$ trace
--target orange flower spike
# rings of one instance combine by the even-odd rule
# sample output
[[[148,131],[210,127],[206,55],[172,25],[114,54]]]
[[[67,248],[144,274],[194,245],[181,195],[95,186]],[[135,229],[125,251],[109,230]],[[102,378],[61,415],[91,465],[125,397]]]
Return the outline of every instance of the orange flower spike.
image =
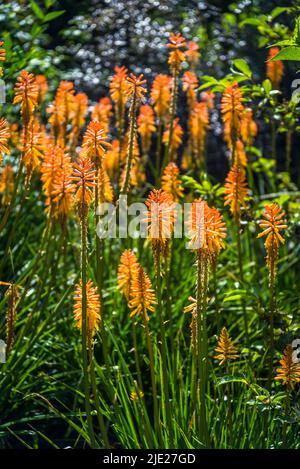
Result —
[[[188,102],[190,107],[192,106],[196,99],[196,91],[194,91],[198,88],[199,84],[196,74],[190,71],[188,71],[183,74],[182,82],[183,84],[183,91],[187,92]]]
[[[95,175],[94,164],[85,158],[79,157],[77,162],[73,164],[73,174],[72,181],[76,184],[77,188],[75,195],[75,200],[79,207],[79,215],[81,218],[82,210],[83,210],[89,207],[93,199],[93,190],[95,186]]]
[[[215,92],[214,94],[213,91],[209,90],[207,90],[201,93],[201,101],[205,103],[206,104],[208,109],[212,110],[214,107]]]
[[[126,97],[138,100],[143,100],[144,98],[144,94],[145,94],[147,90],[142,86],[146,84],[146,79],[143,79],[143,74],[141,74],[137,77],[132,73],[130,73],[130,75],[126,77],[126,81],[127,85],[125,91]]]
[[[110,85],[110,92],[112,100],[118,105],[124,106],[126,104],[127,100],[127,96],[125,92],[127,87],[126,79],[128,74],[128,70],[124,67],[125,66],[121,67],[116,66],[115,69],[115,74],[111,80]]]
[[[22,138],[22,144],[23,162],[26,168],[27,172],[27,181],[29,181],[33,172],[40,167],[42,157],[43,149],[43,136],[41,130],[40,123],[33,118],[29,123],[27,133],[24,132]]]
[[[6,59],[6,50],[3,48],[1,47],[5,44],[4,43],[3,41],[0,41],[0,61],[5,61]]]
[[[0,179],[0,185],[1,201],[3,205],[7,205],[10,203],[14,188],[14,178],[13,167],[10,165],[5,165],[1,174]]]
[[[237,348],[234,344],[228,333],[227,328],[223,327],[219,336],[217,346],[214,351],[218,353],[214,358],[220,361],[219,365],[221,365],[231,360],[239,358],[239,356],[237,353]]]
[[[272,82],[273,88],[278,89],[279,89],[280,85],[283,75],[284,71],[284,67],[283,62],[279,60],[278,61],[274,61],[270,60],[281,50],[277,47],[273,47],[269,49],[268,58],[268,60],[266,66],[266,74],[267,76],[270,80]]]
[[[199,49],[200,51],[200,49],[199,45],[196,42],[192,41],[188,41],[186,45],[187,49],[185,53],[186,58],[189,63],[194,66],[199,62],[200,54]]]
[[[132,287],[134,280],[137,276],[139,264],[135,254],[132,250],[127,249],[123,253],[120,259],[118,270],[118,287],[124,295],[129,302],[132,290]]]
[[[38,103],[40,104],[43,102],[48,91],[48,84],[47,79],[45,75],[39,74],[40,75],[36,75],[35,80],[36,78],[36,83],[38,90]]]
[[[131,312],[130,317],[136,316],[143,315],[147,321],[149,320],[148,311],[154,312],[155,310],[154,305],[157,303],[154,292],[152,288],[151,282],[148,276],[145,272],[142,266],[138,265],[136,274],[133,280],[131,291],[131,298],[129,302],[129,306],[132,311]]]
[[[234,145],[238,138],[240,133],[240,128],[242,115],[244,108],[242,102],[242,96],[241,91],[237,83],[232,83],[234,84],[227,85],[223,94],[221,102],[221,111],[224,124],[224,133],[231,145]]]
[[[247,155],[245,151],[244,145],[242,141],[242,140],[239,139],[236,141],[235,156],[234,160],[236,164],[246,168],[248,163]],[[231,146],[230,144],[229,147]]]
[[[207,130],[209,127],[209,115],[208,111],[207,104],[203,102],[197,102],[193,106],[189,122],[191,136],[192,140],[193,150],[196,156],[196,162],[202,163],[204,155],[205,138],[206,136]]]
[[[53,202],[55,209],[54,215],[56,215],[63,220],[65,219],[72,209],[73,202],[74,186],[73,181],[71,175],[71,171],[66,168],[61,168],[63,169],[59,169],[54,178],[52,190],[51,194]]]
[[[171,96],[171,92],[172,78],[167,75],[159,74],[154,79],[151,91],[151,98],[154,105],[154,109],[158,117],[161,121],[166,118],[168,113],[170,104]]]
[[[180,178],[180,172],[178,166],[174,162],[170,162],[166,167],[163,174],[162,178],[161,183],[162,190],[170,194],[175,202],[179,202],[177,201],[184,196],[184,190]]]
[[[96,103],[93,109],[92,114],[92,120],[96,120],[100,122],[102,125],[104,129],[105,133],[109,134],[109,127],[110,119],[112,115],[112,105],[111,100],[107,97],[105,97],[100,99],[98,103]]]
[[[98,189],[99,203],[112,203],[113,201],[114,194],[112,185],[109,177],[107,173],[105,168],[102,166],[99,170],[98,181]]]
[[[107,151],[104,161],[103,161],[105,169],[106,169],[110,177],[114,177],[118,170],[120,148],[120,145],[119,140],[116,139],[112,141],[111,146]]]
[[[222,216],[216,208],[208,206],[207,202],[200,199],[195,199],[192,204],[191,210],[188,221],[188,230],[190,238],[190,245],[191,249],[207,252],[210,256],[214,256],[218,255],[221,249],[224,248],[224,239],[226,236],[226,227]]]
[[[286,213],[275,203],[265,206],[265,212],[261,215],[265,218],[260,221],[259,225],[263,230],[257,237],[259,238],[263,236],[266,236],[265,246],[268,253],[268,257],[273,256],[277,257],[280,244],[284,244],[284,239],[280,233],[280,230],[287,229],[288,225],[284,224],[283,218]]]
[[[58,88],[57,92],[57,96],[58,102],[60,109],[61,123],[65,124],[69,122],[73,116],[74,108],[74,92],[75,94],[74,86],[72,82],[65,81],[61,81]]]
[[[64,152],[61,147],[50,144],[47,148],[41,165],[41,178],[43,185],[43,189],[47,197],[51,196],[55,175],[60,166],[64,156]]]
[[[241,129],[241,135],[242,139],[246,146],[250,146],[253,142],[253,141],[257,134],[257,125],[253,118],[253,113],[251,109],[247,108],[242,115],[241,126],[240,131]]]
[[[231,169],[226,179],[224,194],[225,194],[225,201],[224,205],[230,205],[230,209],[237,224],[241,223],[240,222],[240,215],[241,207],[245,206],[245,201],[248,195],[248,190],[246,178],[244,171],[242,170],[240,166],[235,164]]]
[[[86,325],[87,335],[90,341],[95,334],[99,327],[101,317],[99,313],[101,304],[99,294],[97,288],[93,286],[92,280],[89,280],[86,285]],[[74,301],[75,299],[74,312],[74,317],[77,326],[80,331],[82,331],[82,289],[81,284],[77,284],[76,287]]]
[[[82,147],[84,156],[89,158],[93,161],[97,158],[101,160],[104,157],[106,149],[110,147],[110,144],[107,139],[107,135],[103,127],[100,122],[96,121],[91,121],[84,135]]]
[[[79,93],[74,96],[73,108],[73,112],[72,127],[77,131],[82,128],[85,123],[85,117],[87,112],[88,106],[88,96],[84,93]]]
[[[155,260],[162,254],[163,256],[167,256],[168,244],[174,229],[175,215],[175,204],[170,194],[162,190],[158,190],[154,189],[149,195],[146,201],[146,205],[148,208],[148,215],[147,219],[148,223],[149,238],[151,239],[153,252]]]
[[[8,124],[4,117],[3,116],[0,120],[0,164],[1,164],[3,156],[3,154],[8,153],[8,142],[10,137],[10,133]]]
[[[182,143],[183,131],[182,127],[179,123],[179,118],[175,118],[177,119],[174,119],[174,125],[173,130],[172,139],[170,147],[170,151],[171,159],[174,160],[175,158],[176,152]],[[165,131],[164,130],[163,137],[163,143],[167,145],[169,138],[169,125]]]
[[[138,128],[138,133],[140,134],[142,141],[142,145],[144,153],[147,154],[150,148],[151,142],[151,138],[156,129],[155,123],[154,112],[151,106],[147,105],[140,106],[140,113],[137,120]]]
[[[167,45],[168,48],[171,49],[168,62],[172,71],[172,72],[177,74],[180,70],[181,69],[181,65],[185,58],[185,53],[181,49],[185,47],[186,47],[186,45],[185,38],[179,33],[180,34],[175,34],[172,32],[169,39],[169,43]]]
[[[294,361],[293,358],[294,348],[289,344],[284,350],[282,359],[280,361],[280,368],[276,369],[277,374],[274,380],[282,380],[283,384],[287,385],[290,388],[292,388],[294,384],[300,382],[300,364]]]
[[[17,80],[15,87],[15,96],[13,104],[21,103],[21,112],[24,123],[24,125],[28,125],[29,121],[38,102],[38,87],[36,83],[35,78],[32,74],[29,74],[26,70],[22,70]]]

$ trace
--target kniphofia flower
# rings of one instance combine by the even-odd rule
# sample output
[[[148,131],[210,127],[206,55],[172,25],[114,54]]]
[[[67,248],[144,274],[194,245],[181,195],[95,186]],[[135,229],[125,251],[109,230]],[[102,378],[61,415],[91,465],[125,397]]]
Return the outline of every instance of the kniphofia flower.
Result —
[[[139,264],[135,254],[132,250],[127,249],[123,253],[120,259],[118,270],[118,287],[122,292],[127,300],[129,302],[131,295],[132,287],[134,280],[137,276]]]
[[[48,84],[46,76],[41,74],[37,74],[35,78],[37,87],[38,89],[38,100],[37,98],[38,104],[40,104],[43,102],[48,91]]]
[[[149,238],[151,239],[153,252],[156,261],[160,255],[166,256],[167,252],[168,244],[174,230],[175,214],[175,205],[172,196],[168,193],[162,190],[158,190],[154,189],[149,195],[146,201],[146,205],[148,208],[148,215],[147,219],[148,223]]]
[[[0,61],[5,61],[6,57],[6,52],[4,48],[1,47],[5,44],[4,43],[3,41],[0,41]]]
[[[242,115],[244,108],[242,102],[242,96],[241,91],[237,83],[232,83],[234,84],[227,85],[224,92],[222,96],[221,104],[221,108],[222,116],[224,124],[224,133],[226,140],[230,142],[232,146],[234,146],[239,136],[240,132],[240,128]]]
[[[268,60],[266,66],[267,67],[266,74],[267,76],[270,80],[272,82],[273,88],[278,89],[280,86],[284,71],[284,66],[282,61],[280,60],[273,61],[271,60],[274,56],[278,54],[280,50],[278,47],[273,47],[269,49],[268,58]]]
[[[256,237],[260,238],[266,235],[265,246],[267,254],[267,263],[269,267],[272,267],[276,261],[278,257],[279,250],[280,244],[284,244],[285,241],[283,237],[280,233],[281,230],[288,228],[283,219],[286,213],[275,203],[270,204],[265,206],[265,212],[262,214],[263,218],[258,225],[264,230]]]
[[[214,108],[214,104],[215,94],[214,92],[208,89],[201,93],[201,101],[205,103],[206,104],[208,109],[210,109],[210,110]]]
[[[168,193],[172,196],[172,199],[176,202],[181,198],[182,198],[184,194],[184,190],[180,178],[180,172],[178,166],[174,162],[170,162],[166,167],[163,173],[161,184],[162,190]]]
[[[280,361],[280,368],[276,369],[277,374],[274,380],[280,380],[286,385],[290,388],[292,388],[294,384],[300,382],[300,365],[297,361],[293,360],[293,355],[294,351],[293,346],[289,344],[285,349],[282,357]]]
[[[114,102],[117,106],[121,106],[122,109],[125,105],[127,100],[127,96],[125,92],[127,85],[126,78],[128,74],[128,70],[124,67],[125,66],[121,67],[116,66],[115,69],[115,74],[112,79],[110,83],[110,91],[111,97]]]
[[[147,90],[142,86],[146,84],[146,80],[144,79],[143,78],[143,74],[141,74],[137,77],[132,73],[130,73],[130,75],[126,77],[126,81],[127,87],[126,85],[125,93],[128,98],[139,100],[143,100],[145,94]]]
[[[200,51],[200,48],[198,44],[194,41],[188,41],[186,45],[187,51],[186,49],[185,55],[188,62],[194,66],[199,62],[200,54],[199,49]]]
[[[155,310],[154,305],[157,303],[151,282],[148,276],[145,272],[142,266],[138,265],[137,274],[134,279],[132,284],[131,293],[131,298],[129,302],[129,306],[132,311],[131,312],[130,317],[142,315],[144,316],[146,320],[149,320],[148,311],[154,312]]]
[[[222,216],[216,208],[208,206],[207,202],[200,199],[195,199],[192,204],[191,209],[187,225],[188,225],[188,232],[190,239],[190,248],[196,250],[200,250],[204,253],[208,254],[209,257],[218,255],[221,249],[224,248],[224,239],[226,236],[226,227]]]
[[[245,173],[239,165],[235,164],[231,169],[226,179],[224,194],[225,194],[225,201],[224,205],[230,205],[230,209],[233,216],[238,225],[240,221],[240,217],[241,207],[245,207],[245,202],[248,195],[248,190],[246,178]]]
[[[187,95],[188,101],[190,107],[192,106],[196,99],[196,90],[199,86],[199,82],[195,73],[190,71],[186,71],[183,75],[182,79],[183,87],[183,91],[185,91]]]
[[[109,177],[104,166],[102,165],[99,170],[98,177],[98,195],[99,199],[98,202],[99,204],[107,202],[108,203],[112,203],[114,195],[113,188]]]
[[[168,62],[173,73],[178,73],[181,68],[181,65],[185,58],[185,53],[181,49],[186,47],[186,44],[185,39],[180,33],[176,34],[172,32],[169,39],[169,44],[168,42],[167,46],[170,50],[170,52]]]
[[[51,194],[54,206],[54,210],[53,214],[59,218],[62,224],[64,224],[67,216],[72,210],[73,202],[74,186],[72,176],[72,168],[65,166],[67,167],[59,168],[54,178]]]
[[[114,139],[111,143],[111,147],[107,150],[104,161],[103,161],[105,169],[106,169],[110,177],[114,177],[117,173],[118,169],[118,165],[122,162],[119,161],[120,151],[120,143],[118,139]],[[124,152],[121,152],[121,158],[123,153]]]
[[[237,347],[232,340],[229,335],[227,329],[223,327],[219,336],[217,346],[214,351],[218,353],[214,358],[220,361],[219,365],[226,363],[231,360],[239,358],[239,356],[237,353]]]
[[[110,147],[110,143],[108,141],[106,132],[101,123],[97,121],[91,121],[84,135],[83,144],[82,143],[83,155],[88,158],[89,158],[93,161],[98,158],[100,161],[105,154],[106,149]]]
[[[177,151],[181,144],[182,144],[183,130],[180,124],[179,125],[179,120],[177,117],[174,121],[173,132],[169,150],[171,160],[175,160],[176,154]],[[164,144],[168,144],[169,138],[169,131],[170,133],[169,126],[168,126],[166,130],[164,131],[163,136],[163,142]]]
[[[93,199],[94,195],[93,191],[95,184],[95,175],[94,164],[86,158],[79,157],[77,162],[73,163],[73,175],[72,179],[76,185],[77,189],[76,188],[75,199],[79,209],[79,216],[80,218],[85,214],[87,209],[90,205]]]
[[[209,118],[208,109],[206,103],[202,102],[197,102],[193,106],[189,121],[189,127],[191,136],[192,144],[193,151],[195,155],[197,163],[202,163],[204,157],[205,139],[209,125]]]
[[[107,97],[103,97],[95,105],[92,112],[92,120],[98,121],[102,126],[106,134],[110,133],[109,132],[109,127],[110,119],[112,115],[112,104],[111,100]]]
[[[40,167],[40,165],[43,153],[43,146],[44,142],[40,124],[36,119],[32,118],[29,123],[26,134],[23,131],[22,140],[22,146],[23,162],[26,168],[27,172],[27,181],[30,181],[33,172]]]
[[[93,337],[99,327],[100,319],[100,299],[99,294],[97,288],[93,286],[92,280],[89,280],[86,285],[86,329],[89,340]],[[81,284],[76,285],[75,295],[74,316],[78,329],[82,332],[82,289]]]
[[[0,179],[0,189],[1,201],[2,205],[7,205],[11,202],[11,198],[13,193],[14,187],[14,180],[13,167],[10,165],[5,165],[1,174]]]
[[[172,79],[169,75],[159,74],[154,79],[151,91],[151,97],[154,107],[156,114],[161,121],[165,119],[168,113],[170,104],[171,96],[171,89]]]
[[[79,93],[74,95],[73,102],[73,113],[72,124],[73,132],[78,132],[83,126],[85,122],[85,116],[87,112],[88,106],[88,96],[84,93]]]
[[[30,74],[25,70],[22,70],[17,80],[15,87],[15,95],[14,99],[13,104],[17,104],[20,103],[21,107],[21,112],[24,123],[26,125],[28,124],[35,108],[38,102],[38,87],[36,83],[34,75]]]
[[[10,133],[8,124],[6,121],[4,117],[3,116],[0,120],[0,164],[1,164],[3,156],[3,154],[8,153],[8,141],[10,137]]]
[[[248,146],[252,145],[253,141],[257,134],[257,125],[253,118],[253,113],[251,109],[247,108],[246,108],[243,113],[242,115],[241,126],[240,130],[242,139],[246,146]]]
[[[155,125],[154,112],[151,106],[147,105],[140,106],[140,113],[137,120],[138,128],[138,133],[140,134],[142,142],[142,147],[145,154],[147,154],[150,148],[151,142],[151,138],[156,129]]]

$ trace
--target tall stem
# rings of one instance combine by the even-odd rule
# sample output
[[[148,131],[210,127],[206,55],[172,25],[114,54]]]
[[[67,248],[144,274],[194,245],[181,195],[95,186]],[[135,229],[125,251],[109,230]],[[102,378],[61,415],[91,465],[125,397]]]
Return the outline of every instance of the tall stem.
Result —
[[[134,93],[132,102],[130,110],[130,119],[129,140],[127,152],[127,156],[126,169],[125,180],[122,188],[121,189],[120,194],[123,195],[127,193],[128,188],[130,179],[130,175],[132,162],[134,146],[134,140],[136,133],[136,116],[137,98],[136,93]]]
[[[175,70],[173,73],[173,83],[171,100],[170,111],[170,115],[169,132],[167,145],[165,149],[164,159],[163,164],[162,170],[164,169],[166,165],[170,162],[171,152],[171,146],[173,135],[174,126],[174,122],[176,110],[177,97],[178,79],[178,72]]]
[[[238,256],[239,270],[241,285],[243,286],[244,282],[243,265],[241,242],[240,224],[238,221],[237,226],[237,240]],[[242,299],[242,306],[244,322],[246,339],[248,348],[249,348],[250,343],[249,342],[249,335],[248,320],[246,307],[244,299]]]
[[[145,310],[144,315],[144,324],[146,335],[147,345],[149,357],[152,392],[153,399],[154,421],[154,427],[156,432],[158,436],[158,441],[162,442],[160,422],[159,421],[158,403],[157,398],[157,391],[155,375],[155,371],[154,356],[152,342],[151,340],[146,311]]]
[[[199,432],[201,441],[206,448],[209,444],[207,424],[206,405],[207,372],[207,337],[206,314],[206,308],[207,270],[207,260],[205,255],[198,249],[197,256],[197,274],[196,297],[197,329],[197,345],[198,349],[197,358],[198,377],[200,396],[200,412],[199,419],[197,419],[197,428]]]
[[[157,187],[159,185],[160,175],[160,161],[161,155],[162,135],[162,131],[163,127],[162,120],[163,119],[159,118],[158,130],[157,137],[156,156],[155,176],[155,183]]]
[[[85,211],[85,191],[83,186],[82,193],[82,203],[81,226],[81,275],[82,297],[82,356],[83,366],[84,382],[85,404],[90,442],[92,448],[97,447],[96,443],[92,421],[90,401],[90,387],[88,371],[87,337],[87,297],[86,293],[87,275],[87,221]]]
[[[162,308],[162,298],[161,279],[160,256],[159,252],[156,256],[156,289],[158,305],[158,309],[160,325],[161,339],[161,351],[162,363],[163,385],[163,399],[162,403],[165,410],[168,430],[169,428],[171,442],[172,440],[172,429],[171,410],[169,396],[168,370],[167,361],[167,347],[166,340],[165,327]]]

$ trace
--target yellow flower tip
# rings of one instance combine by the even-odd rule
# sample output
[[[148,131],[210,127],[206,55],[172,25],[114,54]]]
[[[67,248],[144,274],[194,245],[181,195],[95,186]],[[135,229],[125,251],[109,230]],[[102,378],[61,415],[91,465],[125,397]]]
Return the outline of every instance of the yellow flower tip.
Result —
[[[148,276],[145,272],[142,266],[138,265],[137,274],[133,280],[130,296],[129,306],[132,311],[131,312],[130,317],[144,315],[144,317],[147,321],[149,320],[148,311],[154,312],[155,310],[154,306],[157,302],[152,287],[151,282]]]
[[[99,327],[101,306],[99,294],[97,288],[93,286],[92,280],[89,280],[86,285],[86,321],[87,337],[92,338]],[[75,295],[74,298],[75,302],[74,307],[74,316],[76,325],[81,332],[82,328],[82,287],[81,283],[76,285]]]
[[[276,373],[275,380],[280,380],[289,387],[292,387],[296,383],[300,382],[300,363],[294,361],[293,356],[294,348],[289,344],[285,349],[282,357],[280,361],[280,368],[276,369]]]
[[[174,162],[170,162],[166,167],[163,173],[161,184],[162,190],[168,193],[172,196],[172,199],[176,202],[184,196],[184,190],[181,182],[179,169]]]
[[[214,351],[218,353],[219,354],[213,357],[218,360],[220,361],[219,365],[221,365],[226,362],[235,359],[239,358],[239,355],[237,353],[237,347],[234,343],[230,337],[226,328],[227,327],[223,327],[219,336],[217,346]]]
[[[283,62],[279,60],[274,61],[270,60],[281,50],[277,47],[273,47],[269,49],[268,58],[268,60],[266,66],[266,74],[272,83],[273,87],[277,90],[280,86],[284,71],[284,66]]]
[[[136,391],[137,390],[133,390],[130,395],[130,399],[133,401],[137,401],[143,398],[144,396],[144,392],[140,390]]]
[[[224,198],[225,200],[224,205],[230,205],[230,209],[233,216],[236,222],[239,224],[241,207],[245,207],[245,202],[249,192],[248,190],[245,172],[242,169],[239,165],[235,164],[231,169],[226,179],[224,194],[225,194]]]
[[[137,276],[139,264],[136,256],[132,250],[128,249],[123,252],[123,253],[120,259],[118,270],[118,274],[117,278],[119,290],[123,293],[128,302],[130,300],[132,289],[133,283]]]

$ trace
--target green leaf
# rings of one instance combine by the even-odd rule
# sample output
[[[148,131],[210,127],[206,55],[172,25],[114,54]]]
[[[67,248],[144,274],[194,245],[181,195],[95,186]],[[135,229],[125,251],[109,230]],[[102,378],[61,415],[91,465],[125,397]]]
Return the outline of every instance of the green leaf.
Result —
[[[45,15],[44,14],[40,7],[38,5],[34,0],[31,0],[30,4],[31,4],[32,9],[35,14],[39,19],[43,20]]]
[[[276,7],[271,11],[271,15],[272,19],[274,19],[281,14],[288,10],[288,7],[278,7],[280,6]]]
[[[237,59],[233,60],[233,65],[247,77],[250,78],[252,77],[252,72],[249,66],[245,60],[243,59]]]
[[[242,377],[230,375],[229,376],[225,376],[221,378],[217,379],[216,386],[224,385],[225,384],[235,382],[240,382],[248,385],[248,383],[246,379]]]
[[[60,11],[56,11],[48,13],[44,18],[43,22],[49,22],[54,19],[60,16],[65,13],[65,10],[58,10]]]
[[[267,79],[263,81],[262,85],[267,95],[268,94],[269,94],[272,89],[272,84],[270,80],[268,79]]]
[[[273,57],[272,57],[271,61],[282,60],[289,60],[300,61],[300,46],[290,46],[284,48],[277,54]]]

